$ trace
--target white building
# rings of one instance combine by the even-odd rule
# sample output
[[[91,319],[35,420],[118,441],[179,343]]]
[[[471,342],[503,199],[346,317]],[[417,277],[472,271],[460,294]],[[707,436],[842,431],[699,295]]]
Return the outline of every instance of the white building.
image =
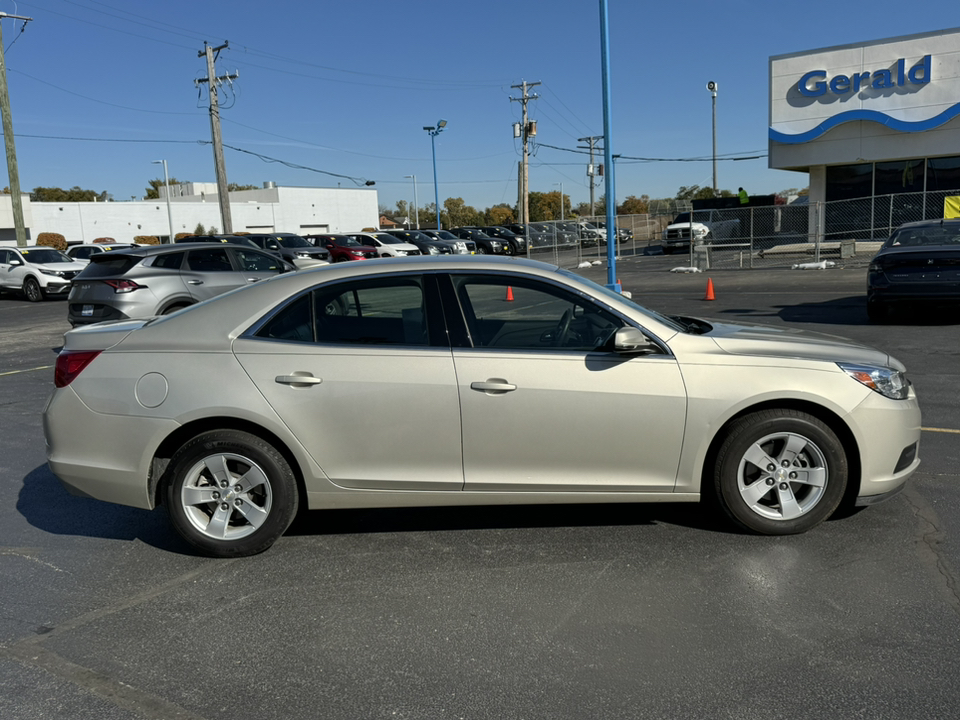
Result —
[[[925,217],[941,217],[943,200],[937,194],[960,189],[960,28],[770,57],[769,167],[809,173],[810,202],[828,202],[917,192]]]
[[[291,232],[300,234],[359,231],[364,228],[377,227],[379,215],[377,190],[370,188],[319,188],[279,187],[272,183],[264,183],[264,188],[229,193],[233,232]],[[69,243],[92,242],[97,238],[109,237],[118,242],[131,242],[136,235],[157,236],[164,240],[170,235],[166,199],[125,202],[87,202],[71,203],[31,202],[25,194],[23,200],[24,217],[29,243],[41,232],[55,232],[63,235]],[[174,233],[193,233],[198,224],[223,232],[216,183],[185,183],[172,188],[170,206]],[[13,244],[16,240],[10,196],[0,196],[0,244]]]

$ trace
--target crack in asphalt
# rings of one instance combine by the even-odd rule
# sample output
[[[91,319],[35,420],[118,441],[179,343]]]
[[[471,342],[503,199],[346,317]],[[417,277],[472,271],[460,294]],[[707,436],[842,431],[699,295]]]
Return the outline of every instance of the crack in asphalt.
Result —
[[[939,517],[931,504],[920,493],[912,482],[907,487],[903,494],[911,506],[914,514],[920,522],[918,530],[921,551],[924,561],[931,565],[944,580],[944,588],[953,611],[960,616],[960,576],[940,547],[947,537],[947,533],[941,528]]]

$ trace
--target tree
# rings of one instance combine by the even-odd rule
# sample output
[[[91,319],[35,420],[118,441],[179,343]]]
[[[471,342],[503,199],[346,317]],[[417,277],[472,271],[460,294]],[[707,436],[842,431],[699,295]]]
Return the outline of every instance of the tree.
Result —
[[[451,227],[469,226],[481,224],[484,216],[471,206],[466,205],[462,198],[456,198],[447,198],[444,202],[444,209],[447,224]]]
[[[617,209],[617,214],[629,215],[640,214],[647,214],[649,211],[649,203],[650,197],[645,194],[638,198],[633,195],[628,195]]]
[[[165,184],[163,178],[159,178],[148,181],[149,187],[145,189],[144,199],[159,199],[159,188]],[[172,186],[181,184],[176,178],[170,178],[167,186]]]
[[[485,215],[486,222],[490,225],[503,225],[515,223],[516,216],[514,208],[506,203],[500,203],[486,210]]]
[[[105,191],[101,193],[91,190],[86,190],[75,186],[67,190],[56,188],[35,187],[30,194],[31,201],[36,202],[82,202],[107,201],[109,194]]]
[[[234,183],[228,183],[227,190],[228,188],[228,192],[240,191],[251,190],[259,189],[257,185],[242,185]],[[171,180],[171,184],[175,184],[173,180]]]

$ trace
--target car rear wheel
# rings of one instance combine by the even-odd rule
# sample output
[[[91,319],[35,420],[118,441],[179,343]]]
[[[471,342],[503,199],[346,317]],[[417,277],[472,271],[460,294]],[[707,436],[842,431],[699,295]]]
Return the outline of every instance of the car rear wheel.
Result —
[[[478,245],[477,250],[478,254],[488,254],[488,251],[486,247],[482,245]]]
[[[189,304],[185,303],[179,303],[171,306],[163,310],[161,314],[164,315],[168,315],[178,311],[184,308],[189,307]]]
[[[173,526],[184,539],[204,554],[215,557],[240,557],[253,555],[265,551],[286,531],[296,515],[299,500],[295,477],[287,461],[272,445],[249,433],[235,430],[218,430],[204,433],[187,442],[173,457],[169,467],[166,500]]]
[[[841,442],[827,425],[811,415],[796,410],[782,409],[757,412],[735,421],[728,430],[719,451],[713,479],[714,490],[725,513],[740,527],[760,534],[783,535],[805,532],[827,519],[838,507],[844,495],[848,474],[847,458]]]
[[[33,302],[38,302],[44,300],[43,292],[37,280],[29,276],[23,283],[23,292],[28,301]]]

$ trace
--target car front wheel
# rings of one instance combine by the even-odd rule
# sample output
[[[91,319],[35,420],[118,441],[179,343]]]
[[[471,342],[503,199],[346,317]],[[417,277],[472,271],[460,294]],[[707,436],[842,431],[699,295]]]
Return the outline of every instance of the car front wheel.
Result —
[[[36,279],[29,277],[24,281],[23,288],[23,292],[29,302],[38,302],[43,300],[43,292],[39,284]]]
[[[739,526],[759,534],[782,535],[805,532],[828,518],[838,507],[844,495],[848,474],[848,465],[844,448],[834,432],[823,422],[809,414],[794,410],[782,409],[761,411],[742,417],[730,426],[720,448],[714,473],[713,488],[725,513]]]
[[[240,557],[254,555],[266,550],[286,531],[296,515],[299,500],[295,477],[287,461],[273,446],[252,434],[236,430],[217,430],[203,433],[188,442],[175,454],[169,465],[166,500],[173,526],[184,539],[204,554],[215,557]]]

